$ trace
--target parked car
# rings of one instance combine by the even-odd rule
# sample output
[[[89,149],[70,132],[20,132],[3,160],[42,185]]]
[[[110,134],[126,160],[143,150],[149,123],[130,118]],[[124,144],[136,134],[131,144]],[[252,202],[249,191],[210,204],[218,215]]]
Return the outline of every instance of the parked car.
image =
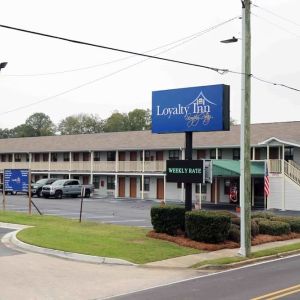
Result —
[[[37,197],[41,197],[42,195],[42,189],[44,185],[50,185],[57,180],[59,179],[55,178],[44,178],[42,179],[41,179],[36,182],[31,184],[31,195],[37,195]]]
[[[91,194],[92,194],[94,190],[94,186],[92,185],[81,185],[79,180],[73,179],[70,179],[66,180],[58,180],[53,183],[54,184],[48,185],[44,185],[42,189],[42,194],[45,198],[54,197],[60,199],[64,196],[69,196],[76,197],[81,195],[82,191],[83,188],[84,192],[84,197],[89,198]]]

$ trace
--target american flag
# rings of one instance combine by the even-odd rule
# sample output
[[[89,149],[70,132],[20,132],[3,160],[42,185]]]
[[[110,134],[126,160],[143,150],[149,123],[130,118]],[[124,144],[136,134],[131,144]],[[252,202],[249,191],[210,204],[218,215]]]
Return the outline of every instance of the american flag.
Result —
[[[266,197],[268,197],[270,193],[270,183],[269,179],[268,166],[267,161],[265,164],[265,168],[264,183],[264,192]]]

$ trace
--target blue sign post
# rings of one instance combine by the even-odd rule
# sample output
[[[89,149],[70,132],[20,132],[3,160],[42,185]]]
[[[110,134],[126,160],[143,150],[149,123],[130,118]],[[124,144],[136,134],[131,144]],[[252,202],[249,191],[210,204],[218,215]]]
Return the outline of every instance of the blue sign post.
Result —
[[[225,85],[212,85],[208,86],[204,86],[157,91],[152,92],[152,133],[188,132],[201,131],[207,132],[210,131],[220,131],[229,130],[230,119],[229,116],[229,86]]]

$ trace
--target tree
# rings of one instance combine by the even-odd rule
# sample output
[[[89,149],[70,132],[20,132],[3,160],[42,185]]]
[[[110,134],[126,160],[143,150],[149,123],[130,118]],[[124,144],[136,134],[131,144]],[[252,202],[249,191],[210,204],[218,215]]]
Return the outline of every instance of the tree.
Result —
[[[134,110],[128,113],[128,116],[129,130],[135,131],[140,130],[147,130],[151,128],[151,113],[149,109],[145,110],[141,109],[134,109]]]
[[[14,134],[12,130],[7,128],[3,129],[0,129],[0,139],[10,138],[14,136]]]
[[[128,118],[127,114],[124,113],[122,114],[117,111],[116,111],[107,119],[106,120],[103,128],[104,130],[104,132],[111,132],[128,131],[129,129],[129,125]]]
[[[11,130],[11,137],[17,137],[15,138],[22,137],[28,137],[35,136],[34,131],[32,127],[25,124],[22,124],[15,127]]]
[[[104,121],[100,119],[97,115],[81,114],[76,115],[68,116],[60,122],[58,126],[58,130],[62,135],[79,134],[96,133],[103,132],[103,125]]]
[[[52,121],[51,121],[50,117],[43,113],[34,113],[26,120],[24,129],[28,131],[30,135],[26,135],[29,136],[47,136],[54,135],[56,131],[56,127]]]

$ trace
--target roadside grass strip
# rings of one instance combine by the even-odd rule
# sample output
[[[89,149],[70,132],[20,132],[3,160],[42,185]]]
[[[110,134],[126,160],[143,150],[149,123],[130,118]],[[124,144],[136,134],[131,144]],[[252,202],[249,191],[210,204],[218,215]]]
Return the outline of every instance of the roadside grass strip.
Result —
[[[187,255],[200,253],[201,251],[194,249],[180,246],[170,242],[149,238],[146,235],[150,229],[147,229],[138,227],[122,226],[111,224],[101,224],[88,221],[80,223],[75,220],[66,219],[61,217],[32,215],[7,211],[0,211],[0,222],[28,225],[35,226],[22,230],[17,234],[17,238],[25,243],[41,247],[70,252],[96,256],[124,259],[133,263],[142,264]]]
[[[230,257],[225,257],[216,259],[208,260],[204,260],[198,263],[191,266],[193,268],[200,268],[203,266],[209,265],[216,266],[222,266],[236,263],[241,262],[245,262],[250,261],[256,258],[261,258],[275,255],[279,255],[284,253],[293,251],[300,250],[300,244],[298,241],[298,243],[267,249],[253,252],[249,258],[242,257],[238,256]]]

